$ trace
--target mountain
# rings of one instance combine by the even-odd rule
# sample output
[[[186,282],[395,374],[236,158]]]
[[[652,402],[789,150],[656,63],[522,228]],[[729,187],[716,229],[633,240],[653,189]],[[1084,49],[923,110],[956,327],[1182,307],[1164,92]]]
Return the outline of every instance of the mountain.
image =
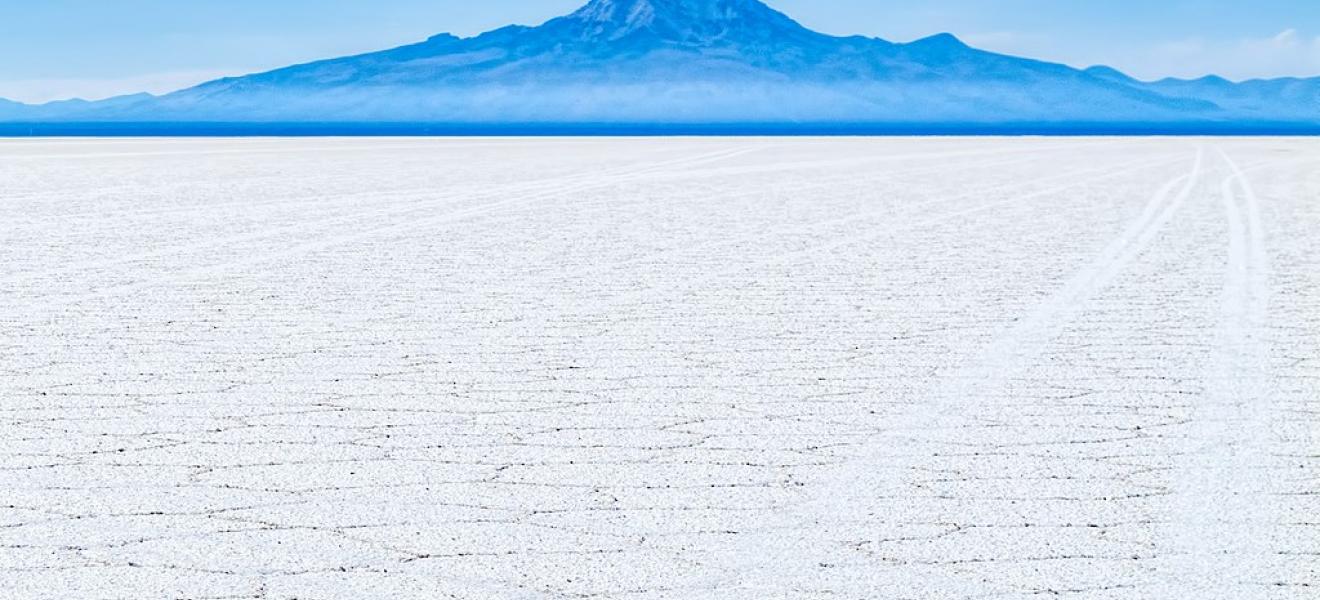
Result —
[[[663,125],[842,125],[1061,124],[1076,123],[1145,124],[1275,122],[1320,123],[1320,80],[1259,81],[1236,84],[1222,80],[1140,82],[1105,66],[1085,70],[977,50],[946,33],[906,44],[865,37],[836,37],[814,32],[758,0],[593,0],[579,10],[536,27],[510,26],[467,39],[443,34],[419,43],[374,53],[315,62],[247,76],[221,79],[159,97],[140,95],[99,102],[70,102],[16,109],[0,105],[0,119],[61,122],[436,123],[462,125],[645,124]]]
[[[12,118],[22,115],[31,108],[20,103],[0,98],[0,119]]]
[[[1297,78],[1284,78],[1268,80],[1252,80],[1235,83],[1219,77],[1210,76],[1194,80],[1166,79],[1149,84],[1149,88],[1169,97],[1199,98],[1213,102],[1231,114],[1244,115],[1260,115],[1278,121],[1320,122],[1320,78],[1303,79]]]

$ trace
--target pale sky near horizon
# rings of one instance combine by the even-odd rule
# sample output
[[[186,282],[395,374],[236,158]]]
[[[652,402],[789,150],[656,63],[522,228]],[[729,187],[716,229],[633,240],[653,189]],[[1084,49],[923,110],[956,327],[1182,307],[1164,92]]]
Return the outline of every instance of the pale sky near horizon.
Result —
[[[318,59],[388,48],[416,41],[444,31],[467,36],[511,23],[534,24],[571,11],[587,0],[339,0],[189,0],[0,0],[0,98],[37,102],[76,97],[94,99],[142,91],[162,93],[218,77],[254,72]],[[1082,66],[1107,63],[1143,79],[1199,76],[1212,73],[1235,79],[1288,76],[1320,76],[1320,0],[1068,0],[770,0],[766,2],[814,29],[838,35],[860,34],[904,42],[947,30],[979,48]]]

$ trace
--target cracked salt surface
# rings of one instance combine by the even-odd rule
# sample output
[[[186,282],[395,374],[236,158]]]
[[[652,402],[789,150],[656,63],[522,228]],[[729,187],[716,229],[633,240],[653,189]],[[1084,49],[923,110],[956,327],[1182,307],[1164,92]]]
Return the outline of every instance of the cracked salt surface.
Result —
[[[1320,287],[1314,245],[1320,226],[1320,149],[1302,139],[713,139],[182,140],[9,141],[0,145],[0,598],[628,598],[863,598],[1295,599],[1320,597]]]

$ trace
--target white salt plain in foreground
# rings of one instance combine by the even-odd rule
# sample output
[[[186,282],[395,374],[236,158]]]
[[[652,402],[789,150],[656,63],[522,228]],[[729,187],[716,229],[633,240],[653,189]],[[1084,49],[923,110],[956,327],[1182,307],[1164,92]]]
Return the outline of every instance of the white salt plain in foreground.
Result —
[[[0,596],[5,598],[608,599],[855,598],[1302,599],[1320,596],[1320,146],[1310,139],[253,139],[0,142]]]

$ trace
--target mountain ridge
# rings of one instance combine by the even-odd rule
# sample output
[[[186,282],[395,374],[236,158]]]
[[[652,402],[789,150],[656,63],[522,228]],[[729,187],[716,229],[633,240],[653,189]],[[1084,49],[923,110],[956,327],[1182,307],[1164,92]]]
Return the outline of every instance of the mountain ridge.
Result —
[[[577,10],[537,26],[509,26],[466,38],[441,33],[423,41],[382,51],[321,60],[243,76],[223,78],[160,96],[136,95],[95,102],[71,102],[34,106],[0,102],[0,120],[67,122],[419,122],[463,124],[606,124],[871,123],[912,124],[1077,123],[1202,123],[1283,122],[1320,123],[1320,79],[1293,78],[1235,83],[1219,78],[1142,82],[1110,67],[1081,68],[978,50],[945,32],[903,44],[861,36],[834,36],[812,31],[759,0],[592,0]]]

